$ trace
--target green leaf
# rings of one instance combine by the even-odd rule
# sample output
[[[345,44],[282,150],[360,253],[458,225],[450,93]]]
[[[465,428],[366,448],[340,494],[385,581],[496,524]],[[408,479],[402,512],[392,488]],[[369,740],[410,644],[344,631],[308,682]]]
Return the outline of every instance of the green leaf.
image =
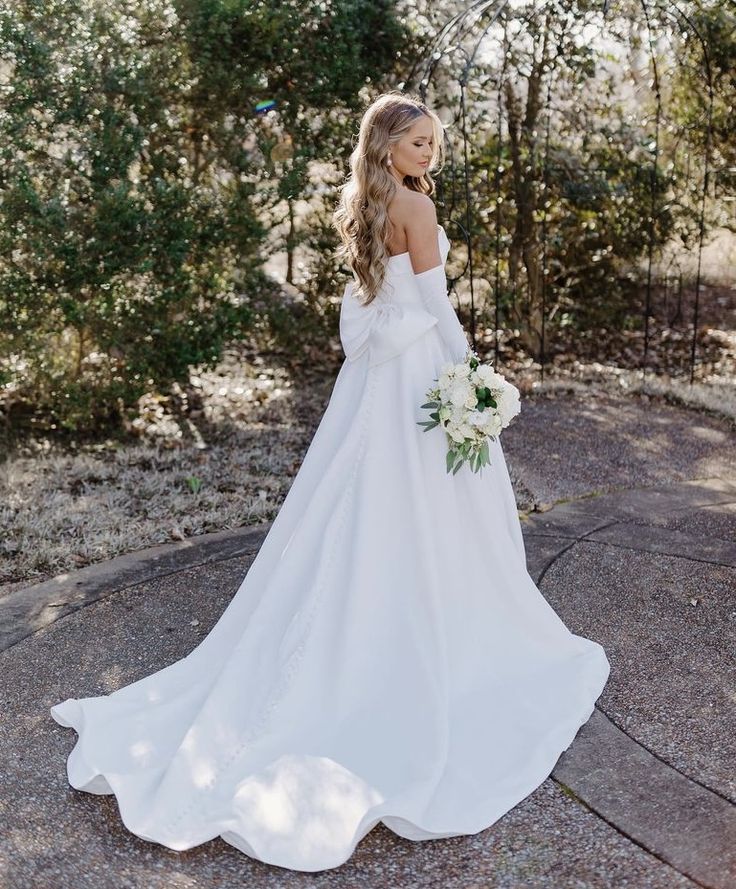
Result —
[[[202,479],[196,476],[188,476],[185,480],[189,488],[192,493],[197,494],[202,486]]]
[[[452,450],[448,450],[446,457],[446,469],[448,473],[451,470],[455,461],[456,453]]]
[[[432,401],[430,401],[420,406],[424,409],[433,408],[439,407],[439,406],[438,402]]]

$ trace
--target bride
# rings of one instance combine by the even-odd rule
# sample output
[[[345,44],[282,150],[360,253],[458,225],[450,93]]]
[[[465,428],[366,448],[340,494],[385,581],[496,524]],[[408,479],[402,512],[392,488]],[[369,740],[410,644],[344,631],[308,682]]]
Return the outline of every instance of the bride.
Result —
[[[288,494],[255,560],[213,629],[188,656],[109,695],[66,699],[51,708],[53,718],[79,735],[66,763],[70,785],[93,794],[115,794],[125,828],[144,839],[181,851],[220,836],[248,856],[288,869],[318,871],[338,867],[378,821],[409,841],[478,833],[539,787],[589,716],[608,678],[609,664],[601,645],[569,632],[529,576],[516,504],[500,442],[491,440],[491,465],[475,475],[466,464],[455,474],[445,472],[445,434],[417,426],[425,393],[445,362],[462,359],[469,344],[447,296],[444,267],[450,244],[436,217],[431,172],[442,160],[442,125],[435,113],[416,99],[392,91],[379,97],[365,113],[335,218],[343,254],[354,273],[341,305],[340,333],[345,355],[331,398]]]

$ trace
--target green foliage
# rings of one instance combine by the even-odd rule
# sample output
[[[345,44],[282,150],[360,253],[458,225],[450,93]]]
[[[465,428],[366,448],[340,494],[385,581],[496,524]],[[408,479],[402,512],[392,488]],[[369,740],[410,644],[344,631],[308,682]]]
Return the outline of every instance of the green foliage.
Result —
[[[388,68],[405,35],[388,2],[252,2],[248,0],[147,0],[104,5],[93,0],[20,0],[0,10],[0,56],[5,60],[6,86],[0,100],[0,395],[20,415],[33,410],[38,421],[77,431],[115,423],[135,410],[139,396],[187,380],[190,367],[215,364],[225,344],[254,328],[256,309],[269,315],[269,290],[259,272],[271,209],[285,198],[309,197],[308,162],[323,153],[334,131],[344,135],[339,103],[357,103],[360,88]],[[295,150],[276,162],[271,149],[288,135]],[[255,110],[260,100],[273,99],[275,109],[264,117]]]
[[[686,21],[654,8],[648,22],[639,7],[613,3],[604,17],[600,4],[579,0],[555,0],[547,4],[525,4],[504,9],[484,42],[486,62],[477,61],[467,78],[465,101],[473,265],[491,284],[493,299],[479,311],[482,326],[495,326],[495,298],[498,302],[502,327],[519,329],[519,342],[531,355],[539,355],[543,314],[546,326],[546,353],[555,351],[555,330],[566,326],[578,332],[605,329],[629,329],[641,322],[642,271],[651,253],[655,268],[667,250],[695,253],[698,243],[707,125],[707,81],[703,47]],[[725,195],[729,185],[728,166],[733,155],[732,120],[736,102],[734,13],[721,4],[706,0],[686,4],[695,26],[704,38],[713,73],[714,107],[710,196]],[[462,167],[451,165],[442,184],[455,218],[465,221],[456,201],[464,189]],[[711,199],[706,205],[706,229],[733,224],[733,203]],[[663,102],[657,113],[653,65],[647,40],[648,26],[655,37],[653,45]],[[456,96],[451,91],[437,100],[449,106],[459,127],[461,117]],[[462,68],[463,53],[446,63],[449,70]],[[457,158],[465,147],[456,141]]]
[[[120,0],[14,0],[0,10],[0,409],[34,422],[77,431],[112,425],[135,413],[140,395],[186,382],[191,368],[217,363],[226,342],[256,332],[268,346],[325,360],[325,344],[335,337],[344,269],[336,261],[331,212],[362,107],[372,94],[405,80],[435,31],[460,4],[417,2],[408,21],[398,3],[387,0]],[[700,42],[655,8],[650,11],[654,29],[668,38],[660,42],[665,104],[655,170],[652,147],[653,98],[647,72],[639,73],[636,103],[622,97],[614,83],[634,57],[647,58],[640,8],[613,3],[605,21],[594,0],[555,0],[505,9],[487,40],[506,38],[502,147],[493,113],[500,56],[480,53],[465,85],[474,266],[495,283],[495,237],[500,241],[501,324],[519,328],[528,351],[538,351],[543,279],[548,325],[584,330],[633,325],[640,261],[674,241],[691,251],[698,241],[698,164],[705,146],[706,86]],[[713,197],[707,205],[707,224],[733,225],[732,204],[716,199],[733,188],[736,33],[733,9],[714,0],[697,0],[684,6],[707,45],[713,78]],[[466,61],[460,50],[448,83],[429,99],[436,107],[459,111],[454,79]],[[261,270],[266,253],[283,250],[287,256],[286,294]],[[464,192],[460,166],[449,165],[444,196],[455,220],[461,217],[455,198]],[[552,119],[548,165],[544,163],[548,107]],[[587,37],[601,26],[606,46]],[[311,259],[299,266],[300,248]]]
[[[203,482],[201,478],[197,476],[188,476],[184,479],[191,493],[195,495],[198,494],[201,489]]]
[[[686,130],[700,153],[704,152],[708,138],[708,123],[712,89],[712,113],[710,117],[711,180],[713,201],[707,208],[711,223],[736,232],[736,213],[733,208],[736,197],[736,142],[733,123],[736,112],[736,9],[735,5],[711,1],[692,4],[691,21],[696,31],[681,40],[680,51],[683,62],[678,68],[672,91],[672,115],[679,126]]]

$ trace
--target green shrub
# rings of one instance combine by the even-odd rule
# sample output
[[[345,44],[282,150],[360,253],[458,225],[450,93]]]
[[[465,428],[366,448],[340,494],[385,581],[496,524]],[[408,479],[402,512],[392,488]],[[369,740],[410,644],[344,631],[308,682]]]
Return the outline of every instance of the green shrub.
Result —
[[[0,93],[0,409],[16,418],[74,431],[113,425],[135,410],[139,396],[187,380],[190,367],[216,363],[225,345],[254,329],[255,311],[272,293],[259,271],[264,259],[263,243],[284,201],[309,197],[309,160],[335,154],[346,133],[341,104],[360,105],[363,85],[389,68],[406,34],[389,1],[345,0],[332,3],[329,15],[319,0],[278,3],[225,0],[101,4],[95,0],[20,0],[0,9],[0,55],[6,87]],[[289,138],[295,150],[275,162],[271,149]],[[257,111],[260,100],[273,99],[274,110],[266,117]]]

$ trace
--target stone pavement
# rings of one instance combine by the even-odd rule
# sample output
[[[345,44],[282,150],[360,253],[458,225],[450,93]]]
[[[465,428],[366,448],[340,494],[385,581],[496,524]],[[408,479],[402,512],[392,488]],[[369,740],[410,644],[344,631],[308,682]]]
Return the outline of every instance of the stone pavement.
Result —
[[[53,722],[47,708],[64,697],[107,693],[186,655],[215,622],[250,564],[268,527],[215,534],[131,554],[15,593],[0,605],[0,671],[3,707],[0,737],[5,768],[0,807],[0,887],[11,889],[233,887],[421,887],[505,889],[679,889],[684,886],[736,889],[736,471],[736,435],[726,422],[665,405],[620,404],[608,397],[593,405],[576,398],[527,400],[518,421],[504,433],[504,447],[522,508],[522,516],[529,571],[569,628],[602,643],[612,664],[611,676],[592,717],[542,786],[493,826],[473,836],[413,844],[378,824],[343,867],[315,874],[294,873],[254,861],[218,839],[181,854],[136,838],[121,824],[114,797],[77,793],[66,782],[65,762],[77,735]]]

